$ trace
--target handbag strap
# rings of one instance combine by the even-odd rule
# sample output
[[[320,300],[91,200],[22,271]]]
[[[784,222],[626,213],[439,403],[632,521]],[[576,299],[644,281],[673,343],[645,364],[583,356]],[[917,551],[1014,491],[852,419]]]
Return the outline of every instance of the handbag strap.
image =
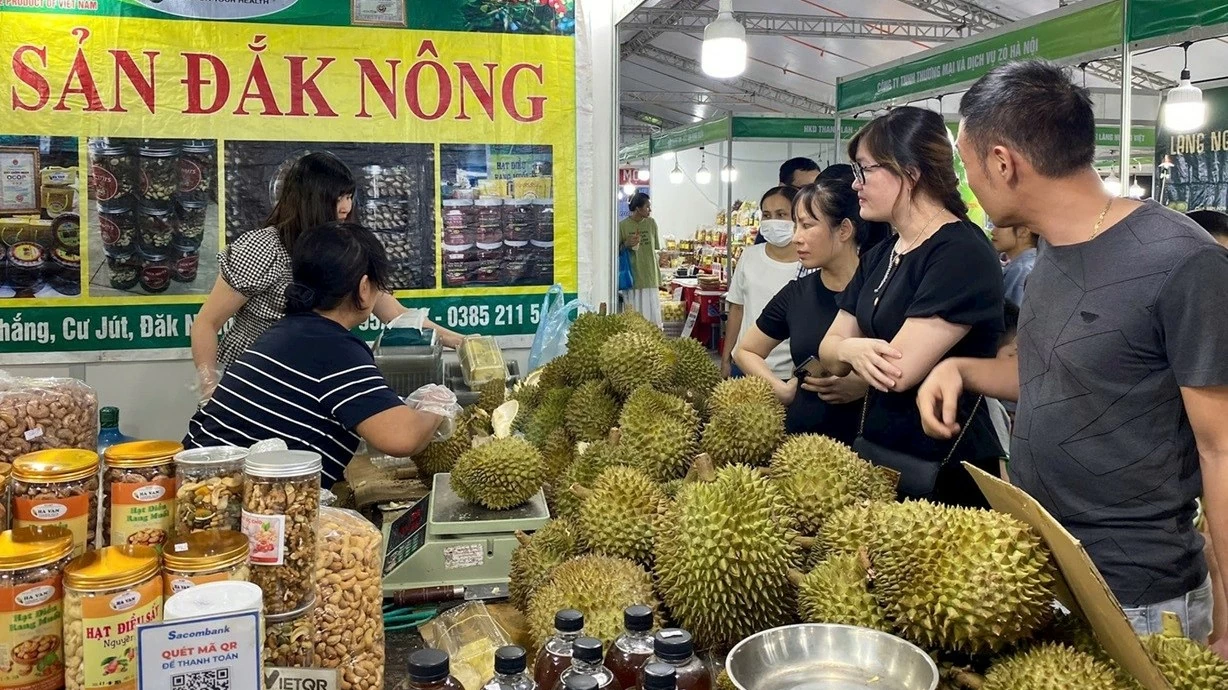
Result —
[[[957,448],[963,439],[973,419],[984,399],[984,396],[978,396],[973,408],[969,415],[967,423],[961,426],[961,430],[958,436],[947,455],[941,463],[940,467],[944,467],[952,459]],[[858,436],[864,436],[865,423],[867,417],[870,394],[868,391],[863,401],[863,408],[858,432]]]

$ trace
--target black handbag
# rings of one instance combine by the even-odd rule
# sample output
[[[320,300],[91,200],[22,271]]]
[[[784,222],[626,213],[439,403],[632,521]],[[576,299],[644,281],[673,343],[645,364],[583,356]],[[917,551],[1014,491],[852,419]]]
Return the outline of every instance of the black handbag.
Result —
[[[877,466],[889,468],[899,473],[898,494],[904,498],[927,499],[934,497],[939,475],[943,468],[951,461],[971,422],[983,400],[983,396],[978,398],[966,423],[962,427],[960,433],[944,460],[938,463],[903,452],[888,448],[868,440],[863,436],[870,395],[866,394],[858,434],[852,447],[859,456]]]

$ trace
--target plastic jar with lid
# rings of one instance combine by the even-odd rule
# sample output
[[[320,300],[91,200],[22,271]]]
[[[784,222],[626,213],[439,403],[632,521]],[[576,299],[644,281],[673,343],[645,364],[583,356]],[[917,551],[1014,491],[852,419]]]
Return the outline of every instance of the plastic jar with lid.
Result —
[[[163,142],[152,142],[141,147],[139,151],[139,169],[140,195],[143,200],[164,203],[169,202],[179,186],[179,170],[178,159],[179,153],[177,149]]]
[[[497,284],[499,280],[499,275],[504,256],[503,243],[499,242],[490,244],[478,243],[476,253],[476,265],[474,278],[477,283],[486,284]]]
[[[52,230],[57,246],[76,251],[80,246],[80,216],[75,213],[66,213],[56,218],[52,225]]]
[[[16,290],[36,290],[42,284],[47,260],[47,251],[36,242],[24,241],[12,245],[8,250],[8,282]]]
[[[138,285],[141,267],[135,252],[127,253],[108,253],[106,257],[109,281],[111,287],[118,290],[129,290]]]
[[[211,529],[242,530],[242,491],[244,476],[244,461],[248,455],[247,449],[236,447],[214,447],[184,450],[175,456],[176,505],[175,534],[181,537],[191,532]]]
[[[177,536],[163,551],[163,563],[164,595],[168,597],[182,590],[210,582],[229,581],[246,581],[250,580],[249,558],[249,541],[245,535],[238,531],[217,529],[194,532]]]
[[[504,242],[503,258],[500,268],[500,282],[504,285],[511,285],[519,283],[529,277],[529,267],[531,262],[532,254],[528,241],[516,242],[508,240]]]
[[[81,291],[81,258],[77,252],[63,247],[56,247],[51,253],[51,269],[46,271],[49,284],[58,292],[64,295],[79,295]]]
[[[476,269],[476,249],[472,244],[458,245],[443,244],[443,281],[445,287],[460,287],[472,280]]]
[[[553,242],[543,242],[535,240],[530,242],[533,283],[538,284],[549,284],[553,282],[554,268],[554,247]]]
[[[205,230],[207,207],[206,202],[187,199],[177,201],[177,218],[178,222],[174,229],[175,233],[172,242],[177,245],[199,248],[203,241]]]
[[[154,294],[165,292],[170,287],[170,266],[168,254],[143,250],[139,253],[140,265],[139,282],[144,291]]]
[[[110,546],[75,558],[64,569],[64,632],[65,686],[67,690],[100,690],[117,685],[134,684],[137,675],[136,660],[137,626],[162,622],[163,592],[158,553],[152,548],[141,546]]]
[[[173,253],[171,257],[171,279],[176,282],[183,283],[190,283],[196,280],[199,267],[199,249],[194,247],[176,245],[172,247]]]
[[[136,170],[135,158],[126,145],[104,141],[94,149],[91,158],[91,168],[89,176],[91,193],[96,200],[103,202],[118,199],[133,192],[135,188]]]
[[[98,210],[100,235],[106,254],[117,253],[123,254],[135,251],[137,244],[137,226],[135,205],[129,196],[112,202],[99,203]]]
[[[320,454],[306,451],[272,451],[249,455],[245,462],[243,493],[242,530],[250,540],[251,581],[261,586],[265,593],[266,611],[269,615],[299,610],[314,597],[314,579],[317,554],[317,534],[322,463]]]
[[[474,204],[476,211],[476,225],[479,227],[489,227],[493,226],[502,228],[505,223],[504,210],[504,201],[500,198],[482,198],[475,201]]]
[[[525,242],[533,239],[537,231],[537,212],[532,200],[526,199],[508,200],[506,206],[507,224],[504,234],[504,241]]]
[[[148,546],[160,551],[169,538],[174,524],[175,492],[175,473],[174,456],[184,449],[181,443],[170,441],[136,441],[113,445],[105,450],[102,486],[103,496],[103,534],[102,545],[121,544]]]
[[[17,528],[44,525],[52,525],[67,528],[73,535],[74,556],[81,555],[94,544],[97,519],[97,503],[99,458],[96,452],[76,449],[56,449],[39,451],[21,456],[14,461],[12,472],[12,496],[13,526]]]
[[[263,660],[266,665],[284,667],[311,667],[314,661],[315,607],[315,599],[313,593],[306,604],[294,610],[276,614],[270,613],[266,616],[266,624],[263,651]]]
[[[216,149],[210,142],[196,140],[187,142],[182,148],[177,163],[178,194],[183,198],[201,202],[208,202],[216,185]]]
[[[172,243],[179,227],[178,219],[170,206],[141,204],[138,208],[138,223],[141,247],[146,250],[161,253],[167,251]]]
[[[47,679],[60,677],[64,670],[62,587],[62,572],[71,559],[72,535],[64,528],[52,526],[38,526],[0,532],[0,645],[7,651],[6,658],[10,663],[0,665],[0,687],[33,690],[58,686],[47,685]]]
[[[534,205],[537,217],[537,229],[535,237],[538,241],[549,242],[553,242],[554,238],[554,204],[552,198],[543,198],[534,200]]]

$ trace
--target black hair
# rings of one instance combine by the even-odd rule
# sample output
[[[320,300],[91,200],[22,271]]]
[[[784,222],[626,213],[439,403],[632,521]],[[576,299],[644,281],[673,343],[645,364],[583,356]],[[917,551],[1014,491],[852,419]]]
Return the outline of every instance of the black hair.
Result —
[[[780,166],[779,173],[779,184],[783,186],[791,186],[793,177],[796,172],[803,171],[819,171],[820,167],[814,160],[804,157],[795,157],[786,161]]]
[[[976,82],[962,97],[960,108],[965,136],[983,159],[994,145],[1006,144],[1019,151],[1041,175],[1050,178],[1062,178],[1092,166],[1095,155],[1095,119],[1091,97],[1087,90],[1073,83],[1067,70],[1057,64],[1042,60],[1028,60],[1009,63],[995,68]]]
[[[954,169],[954,149],[951,143],[950,134],[941,115],[933,111],[911,106],[901,106],[893,109],[868,123],[853,136],[848,147],[849,159],[856,160],[860,151],[870,155],[879,164],[900,178],[913,182],[912,195],[924,193],[943,205],[948,211],[962,220],[969,221],[968,209],[959,192],[959,181]]]
[[[780,185],[770,189],[761,197],[760,208],[762,209],[767,199],[774,196],[784,196],[789,202],[791,207],[798,192],[797,188],[787,185]]]
[[[317,310],[324,311],[335,309],[348,297],[356,307],[361,307],[359,292],[360,280],[365,276],[377,291],[387,291],[389,282],[389,265],[384,247],[371,231],[357,223],[333,221],[308,230],[300,236],[291,253],[292,284],[286,288],[287,314]]]
[[[344,162],[326,151],[304,155],[291,166],[281,183],[277,201],[265,224],[276,228],[282,245],[288,252],[292,252],[298,239],[305,231],[337,220],[336,205],[341,197],[355,194],[356,184],[353,175]]]
[[[1228,238],[1228,215],[1222,212],[1210,210],[1197,210],[1187,214],[1188,217],[1199,225],[1214,237],[1219,238]]]
[[[851,183],[854,178],[851,165],[844,163],[839,163],[828,166],[821,172],[816,180],[816,183],[827,179],[847,180]]]
[[[650,198],[648,194],[641,192],[637,192],[631,196],[628,203],[630,212],[633,212],[644,206],[650,202]]]
[[[1020,308],[1010,300],[1008,298],[1004,303],[1004,318],[1005,330],[999,341],[999,349],[1009,344],[1016,338],[1020,314]]]
[[[854,180],[851,165],[828,167],[842,169],[830,174],[825,173],[813,184],[801,187],[794,201],[794,215],[796,219],[798,207],[805,208],[812,217],[822,216],[834,228],[848,218],[854,229],[853,241],[860,256],[891,234],[890,224],[868,221],[861,217],[858,196],[852,185]]]

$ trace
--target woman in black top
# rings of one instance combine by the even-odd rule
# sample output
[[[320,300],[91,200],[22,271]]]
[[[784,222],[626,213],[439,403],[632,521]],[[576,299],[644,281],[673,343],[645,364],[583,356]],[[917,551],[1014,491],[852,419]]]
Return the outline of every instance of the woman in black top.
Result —
[[[898,235],[868,252],[839,300],[840,312],[819,347],[823,366],[838,377],[856,373],[870,384],[862,431],[856,448],[872,462],[902,470],[901,494],[963,505],[985,505],[984,498],[959,463],[967,460],[994,473],[1002,450],[985,407],[976,396],[967,395],[959,401],[958,411],[963,433],[955,442],[930,439],[923,431],[916,403],[916,388],[938,362],[949,357],[994,357],[1003,328],[1003,288],[999,261],[983,231],[968,219],[966,207],[959,194],[950,135],[940,114],[913,107],[900,107],[869,123],[850,141],[849,150],[863,219],[890,222]]]
[[[860,217],[856,192],[852,189],[853,173],[849,165],[835,165],[826,169],[815,184],[802,187],[794,201],[795,231],[793,241],[804,269],[821,269],[786,285],[769,303],[733,353],[738,366],[749,375],[759,376],[772,384],[779,400],[787,406],[786,427],[789,434],[818,433],[851,444],[856,436],[866,384],[858,375],[814,377],[799,371],[798,378],[781,382],[766,364],[765,358],[780,343],[788,339],[794,368],[814,358],[820,342],[840,310],[836,300],[857,270],[859,252],[876,244],[890,232],[886,224],[866,222]]]

